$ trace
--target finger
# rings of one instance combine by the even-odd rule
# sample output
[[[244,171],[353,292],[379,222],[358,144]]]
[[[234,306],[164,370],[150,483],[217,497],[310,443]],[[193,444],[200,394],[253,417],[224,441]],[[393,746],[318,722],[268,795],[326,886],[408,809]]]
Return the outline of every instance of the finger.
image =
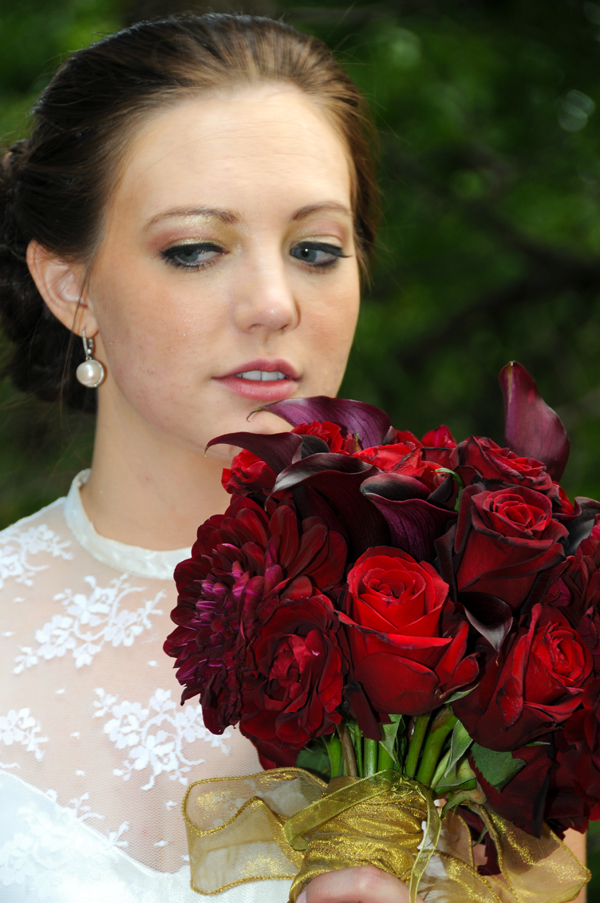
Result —
[[[409,903],[409,893],[405,885],[393,876],[373,866],[361,866],[352,868],[342,869],[322,874],[310,882],[298,899],[296,903]],[[417,903],[424,903],[419,897]]]

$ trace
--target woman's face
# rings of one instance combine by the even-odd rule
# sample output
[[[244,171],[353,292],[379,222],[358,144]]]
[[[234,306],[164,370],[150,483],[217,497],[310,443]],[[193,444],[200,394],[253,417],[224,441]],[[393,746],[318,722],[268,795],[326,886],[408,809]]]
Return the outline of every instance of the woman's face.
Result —
[[[107,211],[104,237],[91,271],[87,296],[99,329],[95,355],[106,364],[108,376],[100,391],[99,409],[135,420],[172,441],[200,449],[215,435],[242,429],[273,433],[287,428],[276,416],[259,412],[248,425],[247,415],[262,404],[285,398],[337,393],[355,329],[359,303],[359,276],[353,233],[349,168],[343,144],[318,108],[294,87],[264,86],[217,96],[185,100],[152,116],[135,138]]]

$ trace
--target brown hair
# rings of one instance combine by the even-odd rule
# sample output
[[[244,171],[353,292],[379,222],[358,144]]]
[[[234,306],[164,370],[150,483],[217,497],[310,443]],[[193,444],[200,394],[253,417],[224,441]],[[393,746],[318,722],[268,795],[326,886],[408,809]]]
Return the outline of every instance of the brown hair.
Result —
[[[366,258],[373,246],[376,204],[371,121],[363,97],[322,42],[283,23],[260,17],[209,14],[138,23],[74,54],[63,64],[34,107],[31,137],[12,146],[0,164],[0,312],[7,335],[14,343],[14,353],[7,370],[17,387],[48,401],[62,398],[75,409],[94,410],[96,395],[75,381],[74,371],[83,358],[82,344],[49,311],[38,292],[26,265],[26,248],[32,239],[66,260],[89,262],[100,241],[103,212],[133,132],[149,113],[186,95],[272,81],[293,83],[318,104],[346,145],[351,169],[355,229],[360,258]]]

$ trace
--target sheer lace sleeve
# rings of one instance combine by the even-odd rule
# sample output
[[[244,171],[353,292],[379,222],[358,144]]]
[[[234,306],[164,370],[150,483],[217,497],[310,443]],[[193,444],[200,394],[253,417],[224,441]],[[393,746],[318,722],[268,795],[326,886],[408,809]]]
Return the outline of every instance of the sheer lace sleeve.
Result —
[[[233,728],[216,737],[204,727],[200,706],[191,701],[181,708],[171,661],[161,650],[172,624],[168,616],[176,601],[171,575],[174,562],[187,553],[149,553],[100,538],[83,514],[76,481],[67,502],[64,498],[0,533],[0,582],[2,613],[0,632],[0,886],[2,899],[16,903],[26,900],[96,900],[87,885],[98,887],[98,900],[111,894],[114,903],[199,900],[189,888],[186,842],[180,807],[187,783],[206,777],[246,774],[261,770],[253,746]],[[227,892],[217,900],[249,902],[287,901],[287,882],[264,882]]]

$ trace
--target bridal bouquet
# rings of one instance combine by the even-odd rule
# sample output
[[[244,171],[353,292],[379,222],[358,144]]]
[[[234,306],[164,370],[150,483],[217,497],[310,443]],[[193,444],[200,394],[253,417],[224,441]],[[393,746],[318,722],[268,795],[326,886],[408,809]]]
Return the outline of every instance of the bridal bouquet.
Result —
[[[175,658],[184,700],[199,695],[206,726],[216,734],[235,724],[257,746],[264,774],[199,782],[189,789],[185,804],[194,888],[208,894],[250,879],[294,876],[292,900],[316,873],[370,862],[398,876],[429,901],[563,902],[574,898],[589,876],[559,839],[570,826],[582,832],[600,812],[600,503],[586,498],[570,502],[560,484],[570,445],[558,416],[544,403],[530,375],[514,362],[500,373],[506,421],[505,446],[475,435],[457,443],[444,425],[419,438],[393,428],[385,412],[364,403],[322,397],[282,401],[266,407],[289,423],[293,430],[271,435],[240,432],[212,440],[242,447],[222,481],[233,498],[225,514],[214,515],[201,526],[191,556],[175,570],[179,597],[165,651]]]

